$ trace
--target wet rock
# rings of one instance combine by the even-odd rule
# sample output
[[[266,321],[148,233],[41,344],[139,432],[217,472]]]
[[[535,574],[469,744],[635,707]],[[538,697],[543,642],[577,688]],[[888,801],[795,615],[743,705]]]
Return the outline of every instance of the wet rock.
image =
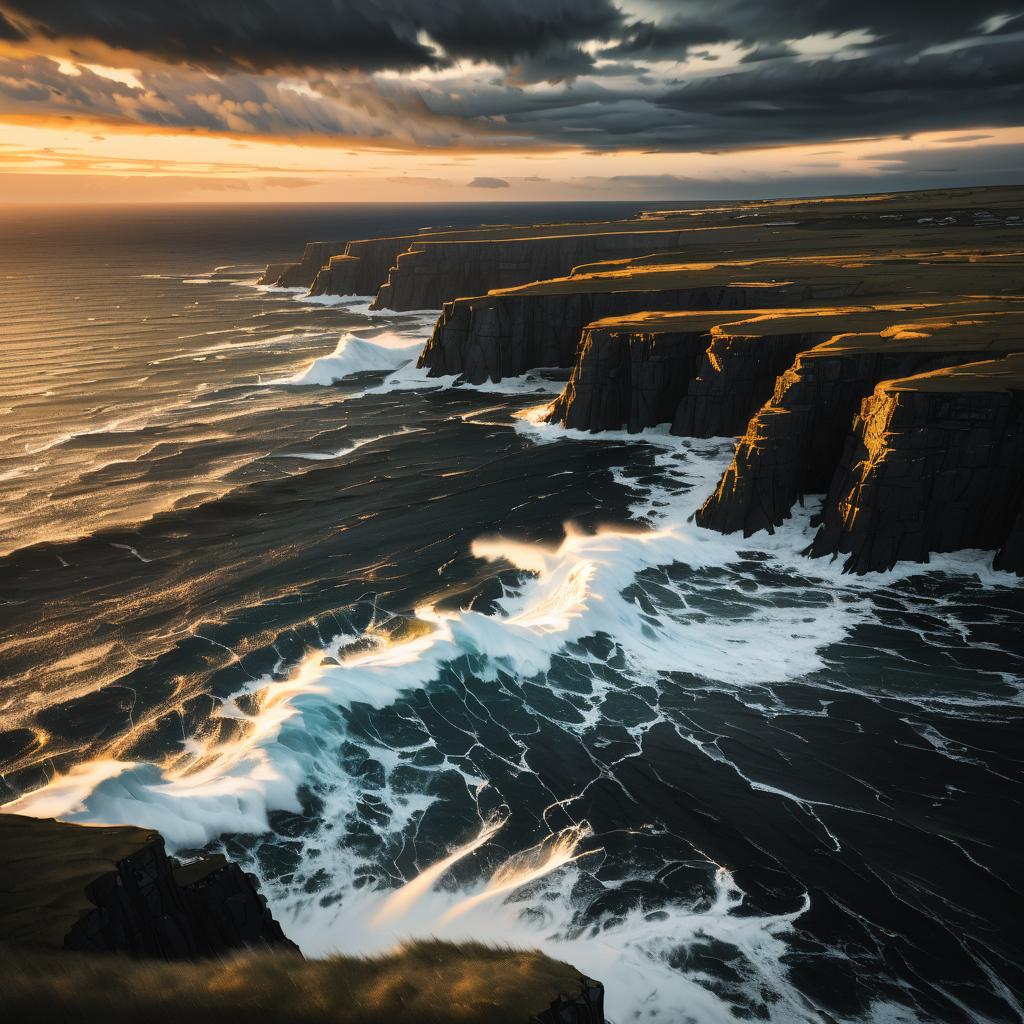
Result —
[[[562,994],[544,1011],[529,1018],[529,1024],[604,1024],[605,1020],[603,1007],[604,989],[599,982],[583,978],[580,983],[580,991],[576,994]]]

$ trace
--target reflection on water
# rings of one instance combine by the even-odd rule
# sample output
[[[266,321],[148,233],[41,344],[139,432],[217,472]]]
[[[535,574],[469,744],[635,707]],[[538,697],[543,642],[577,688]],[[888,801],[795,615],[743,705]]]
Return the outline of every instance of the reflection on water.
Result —
[[[258,873],[287,929],[309,953],[375,951],[409,936],[472,937],[542,947],[606,982],[613,1019],[960,1021],[1019,1017],[1021,885],[1004,825],[1021,814],[1022,590],[973,552],[876,578],[852,579],[801,555],[813,502],[773,537],[723,538],[688,521],[729,458],[729,442],[564,433],[530,413],[560,386],[540,373],[490,390],[425,382],[406,360],[428,327],[420,317],[371,316],[359,301],[314,304],[252,287],[257,260],[289,254],[218,218],[209,253],[185,243],[210,226],[140,239],[129,218],[120,248],[75,225],[57,281],[51,272],[60,232],[20,238],[22,263],[0,248],[23,305],[6,308],[0,410],[2,496],[0,794],[12,811],[159,827],[176,850],[220,847]]]

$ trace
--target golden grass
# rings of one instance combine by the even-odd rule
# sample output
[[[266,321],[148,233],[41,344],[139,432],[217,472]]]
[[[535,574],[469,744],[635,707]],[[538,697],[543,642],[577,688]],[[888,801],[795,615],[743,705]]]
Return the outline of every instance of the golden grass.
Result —
[[[390,955],[374,958],[334,957],[311,961],[286,953],[245,953],[228,959],[193,964],[135,961],[122,957],[0,949],[0,1019],[12,1022],[104,1024],[214,1024],[327,1024],[525,1024],[531,1015],[545,1009],[560,993],[577,994],[580,974],[572,967],[534,951],[522,951],[473,943],[457,944],[430,941],[411,944]]]

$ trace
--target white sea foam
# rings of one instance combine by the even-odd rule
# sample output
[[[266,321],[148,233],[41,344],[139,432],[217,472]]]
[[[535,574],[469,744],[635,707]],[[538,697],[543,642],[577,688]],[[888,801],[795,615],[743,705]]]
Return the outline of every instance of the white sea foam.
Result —
[[[425,428],[418,428],[404,427],[400,430],[392,433],[383,434],[358,440],[346,447],[332,452],[289,452],[273,453],[266,458],[285,459],[296,459],[312,461],[328,461],[342,458],[366,446],[387,438],[406,434],[422,432]]]
[[[558,545],[525,544],[497,536],[478,538],[471,547],[475,557],[522,570],[527,580],[498,601],[494,613],[421,607],[415,612],[424,630],[408,641],[392,644],[385,633],[342,634],[304,660],[284,682],[267,675],[223,703],[218,714],[238,727],[233,739],[214,745],[192,739],[180,756],[162,766],[101,759],[78,767],[4,809],[83,821],[129,822],[160,829],[172,847],[201,845],[225,832],[266,832],[271,809],[299,811],[298,787],[310,784],[323,799],[325,828],[357,812],[363,784],[347,774],[336,753],[347,732],[335,709],[358,701],[378,708],[431,683],[447,665],[469,653],[485,661],[482,678],[496,681],[499,670],[524,679],[545,671],[568,643],[602,632],[622,654],[621,679],[655,685],[660,672],[682,671],[736,691],[796,678],[824,667],[823,650],[872,617],[871,594],[890,580],[937,569],[978,575],[993,585],[1017,585],[1016,578],[991,571],[989,556],[962,553],[879,577],[844,577],[838,564],[803,557],[811,508],[800,509],[773,535],[741,540],[698,528],[689,518],[714,484],[731,456],[731,442],[672,438],[663,428],[638,435],[579,434],[544,424],[536,414],[519,419],[516,428],[539,443],[622,440],[653,446],[661,482],[638,489],[634,511],[652,525],[644,530],[606,529],[587,535],[570,527]],[[599,851],[582,820],[509,857],[489,878],[463,889],[437,888],[453,865],[489,844],[517,808],[511,807],[497,820],[481,815],[481,834],[452,838],[450,852],[398,891],[358,886],[359,855],[320,834],[304,844],[303,865],[330,878],[331,901],[267,882],[276,911],[307,953],[377,951],[409,937],[475,938],[541,947],[607,983],[610,1016],[674,1023],[685,1013],[703,1024],[735,1020],[727,1000],[709,991],[700,974],[672,969],[668,960],[681,948],[716,939],[741,951],[743,982],[751,992],[771,991],[770,1019],[781,1022],[821,1020],[791,988],[785,970],[786,937],[808,900],[782,915],[738,914],[744,895],[726,869],[717,869],[710,904],[669,904],[654,914],[637,909],[582,930],[574,918],[573,886]],[[328,382],[398,357],[410,359],[413,342],[346,335],[332,355],[316,361],[288,383]],[[381,745],[366,750],[383,767],[385,782],[373,790],[384,819],[374,825],[382,838],[401,835],[434,800],[428,786],[416,792],[391,785],[391,774],[410,752]],[[662,583],[679,599],[653,616],[631,592],[641,572],[679,563],[689,568]],[[595,723],[615,685],[594,672],[591,692],[579,701],[581,734]],[[735,614],[725,617],[702,614],[701,597],[731,585],[736,589]],[[454,380],[428,379],[405,368],[390,376],[380,391],[410,386],[451,387]],[[459,772],[470,795],[487,786],[465,763],[446,758],[436,770]],[[910,1019],[895,1009],[879,1007],[873,1019]],[[523,391],[551,384],[539,379],[505,384]],[[302,458],[333,458],[342,453],[305,453]],[[784,798],[805,803],[800,793],[782,793]]]
[[[421,345],[420,340],[393,332],[384,332],[368,337],[361,337],[353,333],[344,333],[331,355],[317,358],[303,370],[290,376],[267,383],[279,385],[331,385],[353,374],[361,372],[393,370],[415,359]]]

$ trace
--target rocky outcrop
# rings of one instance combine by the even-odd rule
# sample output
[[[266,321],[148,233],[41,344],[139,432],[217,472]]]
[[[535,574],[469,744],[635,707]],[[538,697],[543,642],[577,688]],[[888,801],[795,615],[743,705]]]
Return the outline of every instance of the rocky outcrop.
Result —
[[[827,338],[817,317],[839,310],[806,310],[800,316],[754,309],[742,312],[645,313],[596,321],[584,329],[572,374],[562,394],[552,403],[546,420],[572,428],[595,432],[624,427],[632,433],[660,423],[670,423],[672,434],[701,437],[736,436],[770,395],[778,375],[790,365],[797,352],[810,348]],[[817,321],[819,330],[809,330]]]
[[[626,429],[632,433],[673,419],[680,401],[694,375],[709,340],[705,332],[663,332],[618,330],[594,325],[584,330],[572,376],[565,389],[552,405],[546,420],[574,429],[595,431]]]
[[[520,375],[536,367],[573,367],[583,328],[595,320],[646,311],[723,310],[804,303],[835,296],[837,285],[783,281],[777,284],[743,283],[689,287],[667,282],[660,287],[653,282],[649,288],[630,288],[628,280],[594,278],[567,279],[551,287],[543,286],[490,294],[446,304],[420,357],[418,366],[427,368],[430,376],[458,375],[472,384]],[[855,294],[859,284],[855,279],[838,288],[841,294]],[[670,280],[674,275],[655,275]]]
[[[725,533],[742,531],[745,537],[765,528],[771,532],[788,518],[795,503],[808,494],[824,493],[828,489],[855,414],[861,402],[881,380],[906,376],[976,360],[987,354],[1006,354],[1020,345],[1012,330],[1007,337],[1001,331],[1007,324],[980,326],[981,321],[969,320],[960,324],[940,321],[899,325],[879,334],[842,336],[798,355],[793,365],[778,380],[772,397],[751,420],[718,487],[696,514],[698,524]]]
[[[711,333],[697,371],[678,405],[672,420],[671,434],[702,438],[734,436],[743,432],[750,419],[771,394],[778,378],[792,363],[796,355],[826,340],[824,331],[753,334]]]
[[[583,977],[580,981],[580,992],[573,994],[563,994],[554,1000],[546,1010],[529,1018],[529,1024],[604,1024],[604,988],[600,983]]]
[[[966,549],[996,550],[998,566],[1024,575],[1017,518],[1024,491],[1024,354],[883,382],[862,403],[823,507],[821,525],[808,552],[813,555],[845,555],[844,569],[857,573],[888,570],[899,561],[928,562],[930,554]]]
[[[253,877],[218,855],[183,866],[166,854],[162,837],[156,832],[128,827],[87,827],[2,813],[0,817],[0,863],[3,879],[0,913],[4,941],[17,945],[48,947],[95,953],[119,953],[172,960],[204,958],[243,948],[269,948],[298,952],[270,913]]]
[[[301,260],[294,263],[270,264],[257,283],[264,285],[293,288],[307,288],[311,285],[319,270],[327,263],[331,256],[342,253],[346,243],[337,241],[313,241],[306,243]]]
[[[648,253],[677,251],[685,242],[689,233],[675,230],[588,233],[490,240],[414,242],[397,257],[371,308],[403,311],[439,308],[456,297],[481,295],[493,289],[508,288],[534,281],[562,276],[577,265],[601,259],[619,259]]]
[[[313,296],[324,295],[332,295],[343,296],[368,294],[364,291],[360,291],[360,281],[361,260],[357,257],[346,255],[337,255],[330,258],[326,264],[319,270],[310,287],[309,295]]]
[[[994,561],[994,568],[1004,571],[1012,572],[1024,578],[1024,501],[1017,512],[1002,548],[998,551]]]
[[[417,236],[396,236],[390,237],[349,241],[338,253],[353,262],[345,262],[343,271],[336,274],[331,266],[322,264],[323,270],[310,280],[310,295],[375,295],[381,285],[387,278],[389,269],[395,262],[400,252],[404,252]]]

